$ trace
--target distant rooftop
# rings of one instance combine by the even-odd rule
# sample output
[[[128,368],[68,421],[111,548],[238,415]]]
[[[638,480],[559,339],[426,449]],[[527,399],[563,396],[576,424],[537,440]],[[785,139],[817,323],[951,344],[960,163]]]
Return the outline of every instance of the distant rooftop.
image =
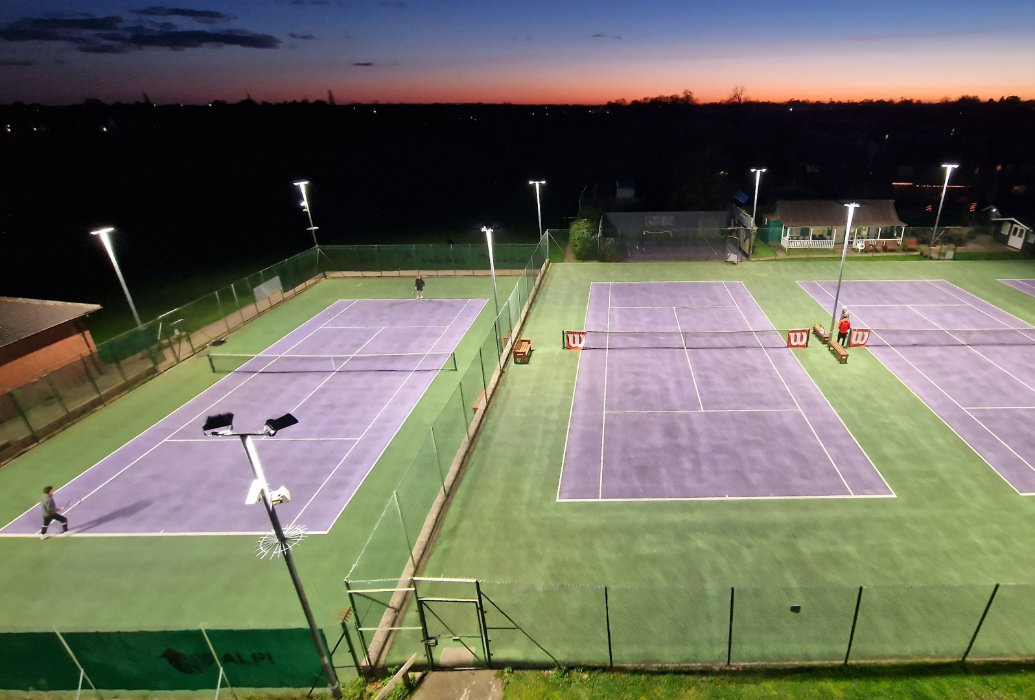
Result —
[[[781,200],[777,204],[776,211],[767,218],[778,219],[784,226],[792,227],[813,226],[830,226],[846,222],[848,209],[840,202],[835,200]],[[853,217],[853,227],[907,226],[898,216],[892,200],[858,200],[861,206],[855,209]]]
[[[41,332],[100,310],[101,305],[5,297],[0,297],[0,348]]]

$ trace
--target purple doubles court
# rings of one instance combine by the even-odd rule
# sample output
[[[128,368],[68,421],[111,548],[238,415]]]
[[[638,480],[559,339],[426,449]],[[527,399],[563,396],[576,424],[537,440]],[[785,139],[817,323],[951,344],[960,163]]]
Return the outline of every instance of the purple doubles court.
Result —
[[[731,499],[735,498],[888,497],[894,494],[803,368],[741,282],[659,282],[655,283],[592,283],[586,321],[587,349],[582,349],[557,500]]]
[[[485,300],[428,299],[422,300],[339,300],[266,349],[258,361],[269,366],[262,371],[252,363],[232,373],[60,489],[55,496],[59,506],[65,506],[73,530],[86,535],[257,534],[269,532],[269,520],[263,507],[244,504],[252,473],[239,438],[203,436],[201,427],[208,415],[232,412],[235,430],[259,432],[267,419],[291,412],[300,422],[274,436],[254,440],[271,488],[287,485],[292,501],[277,507],[282,521],[306,526],[311,533],[327,533],[438,373],[452,358],[451,354],[485,305]],[[0,534],[22,536],[37,533],[42,525],[38,506],[32,505]],[[325,371],[327,356],[334,356],[335,371]]]
[[[838,302],[850,310],[853,327],[873,329],[867,349],[889,369],[1020,494],[1035,495],[1035,355],[1035,327],[948,282],[940,281],[847,281],[842,286]],[[799,283],[829,314],[833,304],[836,282],[803,282]]]

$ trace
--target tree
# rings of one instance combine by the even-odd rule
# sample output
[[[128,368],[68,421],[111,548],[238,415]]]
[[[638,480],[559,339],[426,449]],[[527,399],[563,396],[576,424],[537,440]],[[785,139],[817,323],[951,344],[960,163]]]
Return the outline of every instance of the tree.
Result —
[[[569,233],[572,246],[575,257],[579,260],[584,260],[595,259],[597,256],[597,250],[596,231],[593,227],[591,221],[587,219],[576,219],[571,224]]]
[[[735,86],[727,98],[722,102],[729,104],[740,104],[744,102],[745,98],[745,88],[742,86]]]

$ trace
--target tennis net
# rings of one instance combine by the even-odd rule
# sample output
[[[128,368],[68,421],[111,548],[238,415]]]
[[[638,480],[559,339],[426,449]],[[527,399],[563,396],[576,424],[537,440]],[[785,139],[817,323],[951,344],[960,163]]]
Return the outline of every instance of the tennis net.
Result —
[[[812,335],[811,329],[787,329],[673,332],[657,331],[565,331],[562,340],[563,347],[587,350],[658,349],[690,349],[780,348],[803,345],[808,335]],[[856,346],[883,347],[1011,346],[1035,344],[1035,327],[975,329],[946,330],[942,329],[911,329],[853,328],[851,344]]]
[[[380,371],[454,371],[458,368],[454,352],[430,352],[426,353],[315,355],[236,354],[210,353],[208,357],[211,369],[216,373],[282,373]]]
[[[786,348],[788,344],[788,330],[767,330],[700,331],[681,332],[647,331],[602,331],[586,330],[580,348],[585,350],[604,349],[612,350],[629,349],[721,349],[744,348]],[[573,343],[567,341],[569,348]]]
[[[1021,328],[965,329],[869,329],[869,336],[864,343],[869,347],[912,347],[931,346],[936,347],[959,346],[998,346],[1031,345],[1035,344],[1035,326]]]

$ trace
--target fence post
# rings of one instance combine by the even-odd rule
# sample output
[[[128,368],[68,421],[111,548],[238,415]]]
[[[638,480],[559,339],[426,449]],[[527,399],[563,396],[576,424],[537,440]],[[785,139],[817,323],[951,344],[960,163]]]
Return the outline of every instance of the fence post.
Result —
[[[477,608],[480,620],[480,631],[482,635],[483,645],[485,651],[486,665],[489,669],[493,668],[489,634],[486,618],[483,597],[480,582],[480,580],[474,580],[477,599]]]
[[[732,644],[733,632],[734,608],[734,601],[735,591],[734,587],[731,587],[730,594],[729,625],[728,634],[727,657],[726,665],[731,665]]]
[[[608,649],[609,662],[608,666],[609,668],[613,667],[613,651],[612,638],[609,613],[609,597],[608,586],[604,585],[604,592],[605,618]]]
[[[844,664],[847,665],[853,643],[861,601],[861,599],[863,592],[863,586],[859,586],[858,590],[856,603],[845,657]]]
[[[965,652],[964,653],[961,662],[965,662],[972,648],[989,610],[999,589],[1000,584],[996,583],[975,630]]]

